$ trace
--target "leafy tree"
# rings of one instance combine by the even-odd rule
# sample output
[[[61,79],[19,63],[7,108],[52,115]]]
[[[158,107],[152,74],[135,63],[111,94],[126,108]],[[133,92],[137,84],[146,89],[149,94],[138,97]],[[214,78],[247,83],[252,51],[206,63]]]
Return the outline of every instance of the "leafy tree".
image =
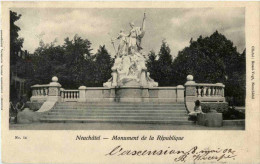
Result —
[[[95,56],[95,74],[94,72],[95,78],[95,82],[97,86],[103,86],[103,83],[107,81],[111,76],[111,68],[113,63],[112,62],[111,56],[108,53],[105,47],[105,45],[101,46],[100,46],[96,55]]]
[[[149,73],[150,71],[150,75],[151,77],[155,77],[157,76],[156,72],[157,74],[157,59],[156,61],[157,56],[154,51],[150,51],[150,53],[148,55],[148,59],[146,63],[147,69]]]
[[[160,84],[158,85],[161,86],[168,86],[172,85],[172,71],[171,67],[172,63],[172,58],[169,47],[165,41],[163,41],[158,55],[159,57],[158,61],[155,61],[155,55],[150,53],[149,60],[153,61],[155,64],[155,66],[152,66],[148,64],[148,69],[149,67],[151,68],[153,67],[153,69],[149,70],[149,69],[147,70],[151,71],[151,77]]]
[[[92,58],[91,53],[92,49],[91,48],[91,42],[87,39],[83,39],[77,35],[75,35],[72,41],[68,38],[65,39],[64,47],[65,51],[66,69],[67,67],[66,75],[64,75],[62,80],[64,80],[66,84],[65,86],[73,88],[76,88],[80,86],[80,85],[84,85],[92,80],[92,79],[88,77],[91,77],[91,72],[93,69],[91,66],[91,62]]]
[[[240,95],[244,92],[243,89],[245,86],[245,78],[242,77],[245,75],[245,53],[241,54],[238,53],[236,48],[231,41],[221,34],[216,31],[209,37],[202,38],[204,37],[200,36],[196,41],[190,40],[190,46],[185,48],[179,52],[177,58],[173,61],[172,70],[173,68],[174,83],[184,84],[186,80],[186,76],[189,74],[193,74],[195,82],[204,83],[214,83],[221,82],[226,85],[226,96],[236,96]]]
[[[21,48],[23,47],[23,43],[24,39],[23,38],[19,38],[19,34],[17,33],[21,30],[20,29],[16,24],[15,26],[15,22],[19,20],[21,16],[21,14],[18,15],[16,12],[10,11],[10,59],[11,65],[16,63],[18,57],[18,53],[21,52]]]
[[[41,84],[46,84],[50,82],[51,78],[55,75],[59,77],[61,77],[66,69],[65,60],[65,49],[61,46],[57,46],[56,47],[54,43],[48,44],[44,44],[44,42],[40,40],[40,47],[38,47],[32,57],[33,63],[34,77],[33,79],[34,83]]]
[[[91,44],[89,40],[83,39],[76,34],[72,40],[68,38],[65,39],[64,45],[60,46],[56,46],[54,41],[49,44],[45,44],[41,40],[39,46],[35,51],[33,58],[33,65],[34,65],[33,69],[35,73],[34,80],[34,84],[48,84],[53,76],[57,76],[59,79],[59,81],[62,85],[62,87],[67,88],[75,89],[82,85],[90,86],[94,86],[94,76],[93,78],[94,66],[93,56],[91,53]]]

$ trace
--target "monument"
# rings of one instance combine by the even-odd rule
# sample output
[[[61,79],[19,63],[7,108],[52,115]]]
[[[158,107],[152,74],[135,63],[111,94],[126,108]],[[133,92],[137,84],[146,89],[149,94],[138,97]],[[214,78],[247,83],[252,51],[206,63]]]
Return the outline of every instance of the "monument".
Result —
[[[135,87],[157,87],[158,83],[151,79],[147,70],[145,63],[145,58],[142,53],[142,49],[141,42],[145,34],[145,23],[146,15],[144,12],[143,24],[142,22],[142,27],[136,27],[133,22],[130,23],[131,29],[129,33],[124,33],[124,30],[120,30],[119,34],[115,39],[111,39],[113,45],[116,52],[116,56],[114,64],[112,68],[112,77],[107,82],[102,85],[105,87],[122,87],[126,86]],[[114,43],[115,40],[119,40],[118,49],[116,50]]]
[[[191,112],[194,108],[194,101],[199,100],[207,105],[211,105],[218,109],[222,106],[226,105],[224,94],[224,85],[220,83],[213,84],[199,83],[194,82],[192,74],[187,76],[187,81],[184,86],[180,85],[167,87],[159,87],[157,82],[152,79],[146,67],[146,60],[143,52],[142,41],[145,35],[145,22],[146,16],[144,12],[143,22],[141,27],[136,27],[134,23],[130,23],[131,30],[128,33],[121,29],[118,36],[111,40],[115,51],[115,61],[112,67],[111,78],[100,87],[95,87],[81,86],[77,89],[64,89],[58,81],[58,77],[53,77],[51,83],[41,85],[37,84],[32,87],[32,95],[31,100],[28,104],[32,107],[38,106],[37,113],[44,113],[39,116],[41,121],[46,122],[64,122],[68,121],[81,122],[127,122],[162,123],[189,124],[187,113]],[[114,44],[118,41],[117,48]]]

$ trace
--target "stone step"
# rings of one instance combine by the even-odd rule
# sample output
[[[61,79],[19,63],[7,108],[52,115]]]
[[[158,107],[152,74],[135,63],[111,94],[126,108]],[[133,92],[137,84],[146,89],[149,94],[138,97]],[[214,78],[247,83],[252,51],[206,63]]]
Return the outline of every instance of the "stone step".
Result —
[[[126,109],[108,109],[110,110],[102,109],[53,109],[49,112],[62,112],[60,113],[67,112],[89,112],[104,113],[102,112],[109,113],[187,113],[187,111],[185,110],[177,110],[179,109],[174,110],[170,109],[169,111],[169,109],[153,110],[146,110],[130,109],[132,110]]]
[[[169,123],[178,125],[179,124],[188,124],[192,123],[188,120],[187,112],[184,103],[122,103],[117,103],[113,102],[103,103],[90,103],[68,102],[63,102],[61,103],[57,103],[53,109],[47,113],[42,117],[41,121],[46,122],[110,122],[133,123]]]
[[[91,104],[87,103],[83,104],[76,103],[72,104],[63,103],[59,103],[55,105],[58,106],[95,106],[93,107],[98,106],[114,106],[112,107],[117,106],[131,106],[129,107],[136,106],[152,106],[150,107],[154,106],[152,107],[166,106],[173,107],[171,106],[176,107],[174,106],[179,107],[183,107],[186,105],[182,104],[128,104],[130,103],[126,104],[112,104],[114,103],[108,104],[101,104],[103,103],[99,104],[101,103]]]
[[[76,105],[74,104],[83,105],[184,105],[184,102],[176,102],[172,103],[164,102],[166,103],[160,102],[59,102],[56,104],[69,105]]]
[[[42,118],[41,121],[43,122],[56,123],[60,122],[65,123],[82,123],[99,122],[105,122],[110,123],[108,122],[115,123],[139,123],[156,124],[166,124],[183,125],[189,125],[194,124],[194,122],[185,120],[165,120],[167,119],[161,120],[139,120],[131,119],[127,120],[125,119],[107,120],[109,119],[103,120],[94,118],[92,119],[80,119],[66,118],[68,119],[62,118],[59,119],[55,118]]]
[[[56,106],[58,107],[54,107],[54,109],[61,109],[65,110],[69,109],[70,111],[70,109],[81,110],[184,110],[185,112],[186,108],[182,107],[175,107],[177,108],[169,107],[160,107],[156,108],[152,107],[76,107],[78,106],[70,107],[64,107]]]
[[[81,116],[85,116],[83,115],[90,116],[131,116],[129,115],[134,116],[177,116],[175,117],[182,116],[187,116],[187,114],[185,113],[154,113],[145,113],[147,112],[141,113],[131,113],[117,112],[113,113],[109,112],[91,112],[77,112],[73,111],[75,112],[50,112],[46,115],[66,115]]]
[[[119,119],[130,120],[128,119],[135,120],[166,120],[164,119],[173,120],[187,120],[188,117],[172,116],[134,116],[130,115],[126,116],[106,116],[108,115],[100,116],[102,115],[96,116],[84,116],[66,115],[47,115],[43,118],[57,118],[55,119],[63,118],[80,119],[98,119],[103,120],[105,119],[110,120]]]

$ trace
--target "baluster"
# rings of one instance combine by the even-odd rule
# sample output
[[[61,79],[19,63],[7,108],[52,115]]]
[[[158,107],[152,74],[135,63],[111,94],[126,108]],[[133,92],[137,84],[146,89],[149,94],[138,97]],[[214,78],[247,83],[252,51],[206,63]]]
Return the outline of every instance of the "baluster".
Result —
[[[220,96],[223,97],[223,93],[224,91],[223,87],[220,87]]]
[[[44,91],[44,96],[47,96],[47,88],[45,86]]]
[[[39,97],[41,93],[40,92],[40,88],[37,88],[37,94]]]
[[[41,90],[41,96],[44,96],[44,92],[43,94],[44,91],[42,87]]]
[[[72,99],[76,98],[74,96],[74,90],[72,93]]]
[[[77,99],[79,98],[79,92],[76,93]]]
[[[202,89],[203,91],[203,95],[201,96],[205,97],[206,95],[207,87],[204,86]]]
[[[211,93],[211,87],[208,87],[208,95],[209,97],[212,96]]]
[[[67,99],[68,94],[65,90],[64,92],[65,96],[65,99]]]
[[[216,92],[215,88],[217,87],[212,87],[212,96],[215,96]]]
[[[46,91],[47,97],[49,94],[49,88],[47,86]]]
[[[198,90],[198,97],[201,97],[201,87],[199,85]]]
[[[217,96],[220,96],[220,89],[221,88],[217,87]]]

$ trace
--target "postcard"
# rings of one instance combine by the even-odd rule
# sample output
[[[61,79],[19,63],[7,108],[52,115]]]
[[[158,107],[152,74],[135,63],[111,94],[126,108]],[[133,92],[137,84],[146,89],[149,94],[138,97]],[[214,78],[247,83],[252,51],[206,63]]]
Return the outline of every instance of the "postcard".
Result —
[[[251,163],[260,163],[259,55],[259,2],[114,2],[2,2],[1,52],[2,122],[2,163],[139,163]]]

